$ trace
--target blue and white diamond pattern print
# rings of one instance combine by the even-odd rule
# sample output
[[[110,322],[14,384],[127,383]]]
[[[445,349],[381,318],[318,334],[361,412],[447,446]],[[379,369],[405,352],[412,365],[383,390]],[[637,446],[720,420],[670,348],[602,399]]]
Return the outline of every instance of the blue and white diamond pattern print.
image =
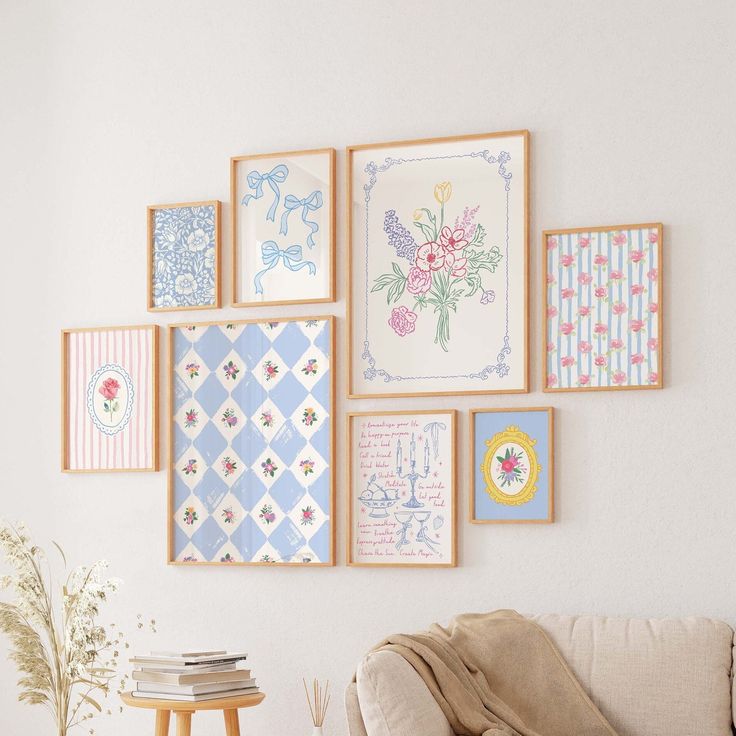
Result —
[[[332,563],[331,388],[332,323],[328,318],[315,320],[209,324],[172,327],[173,376],[172,490],[174,559],[181,562],[264,563]]]

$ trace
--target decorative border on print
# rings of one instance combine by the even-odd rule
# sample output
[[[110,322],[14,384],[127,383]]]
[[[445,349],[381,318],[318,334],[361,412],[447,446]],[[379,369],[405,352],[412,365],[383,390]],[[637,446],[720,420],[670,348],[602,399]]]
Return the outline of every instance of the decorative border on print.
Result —
[[[554,407],[516,407],[514,408],[486,409],[469,409],[470,424],[469,453],[470,457],[469,482],[469,508],[468,521],[473,524],[549,524],[554,522]],[[479,519],[475,517],[475,508],[476,486],[475,471],[482,463],[481,459],[476,457],[475,448],[476,433],[475,424],[476,415],[483,414],[517,413],[520,412],[546,412],[548,416],[548,455],[547,459],[536,457],[543,468],[547,467],[548,495],[548,516],[544,519]],[[486,488],[478,491],[487,495]],[[520,431],[525,432],[522,426]]]
[[[216,309],[221,308],[221,202],[217,200],[151,205],[147,207],[147,312],[169,312]],[[207,206],[214,207],[215,230],[214,228],[215,246],[214,283],[215,291],[214,302],[210,304],[187,306],[161,307],[155,306],[154,301],[153,287],[155,254],[154,249],[155,221],[155,214],[157,210],[175,209],[180,208],[205,207]]]
[[[100,431],[109,436],[115,435],[124,429],[127,425],[130,419],[135,399],[135,392],[131,378],[127,371],[121,365],[108,363],[98,368],[88,382],[86,406],[91,419],[95,425]],[[94,409],[94,389],[98,379],[104,372],[114,372],[119,374],[124,381],[128,392],[128,399],[125,411],[122,420],[114,427],[109,427],[101,423]]]
[[[663,223],[647,223],[546,230],[542,234],[542,256],[543,260],[542,277],[542,288],[544,295],[542,302],[542,324],[544,325],[542,337],[542,355],[544,356],[542,370],[542,389],[545,393],[610,391],[662,389],[664,385],[663,380],[663,352],[662,348],[664,334],[663,323],[664,281]],[[593,386],[578,385],[569,387],[549,386],[549,363],[548,359],[549,319],[548,313],[550,292],[548,281],[549,270],[548,237],[602,233],[612,233],[624,231],[641,231],[646,230],[657,230],[657,253],[656,274],[658,294],[657,313],[656,323],[657,327],[657,347],[652,351],[657,357],[657,375],[655,380],[645,384]]]
[[[347,279],[348,287],[348,398],[360,398],[488,394],[511,393],[527,393],[529,389],[529,240],[529,177],[530,171],[529,130],[517,130],[439,138],[420,139],[350,146],[346,148],[347,160],[346,164],[348,193],[347,204],[347,217],[349,238]],[[525,348],[524,365],[524,387],[517,389],[478,389],[459,391],[421,391],[382,393],[354,393],[353,388],[353,355],[354,337],[352,248],[353,242],[352,208],[353,192],[353,176],[352,155],[354,151],[491,139],[522,136],[524,153],[524,189],[523,198],[524,220],[524,334],[523,344]],[[398,386],[404,380],[425,380],[443,378],[469,378],[484,381],[493,373],[502,370],[505,377],[510,369],[503,361],[511,351],[508,327],[509,294],[508,279],[510,174],[505,171],[505,164],[511,159],[506,152],[502,152],[498,159],[491,161],[483,154],[489,154],[487,149],[466,154],[408,159],[393,159],[387,155],[381,168],[372,161],[366,167],[366,172],[371,174],[372,184],[363,186],[366,198],[365,243],[367,263],[368,239],[368,207],[370,193],[378,174],[396,164],[445,158],[482,157],[489,163],[499,165],[498,173],[505,179],[507,221],[506,226],[506,332],[504,343],[497,356],[497,363],[486,366],[476,373],[447,376],[393,376],[375,367],[375,360],[371,354],[368,333],[367,305],[366,309],[364,338],[361,359],[367,361],[367,371],[375,371],[374,376],[382,375],[385,384],[395,380]],[[366,269],[366,292],[364,296],[367,303],[368,274]]]
[[[345,415],[347,420],[346,501],[347,535],[346,548],[346,563],[348,567],[389,567],[412,568],[450,568],[458,566],[457,552],[458,544],[458,518],[457,507],[458,503],[457,462],[457,419],[458,411],[454,409],[442,409],[436,410],[420,409],[422,410],[349,412]],[[353,420],[358,417],[419,416],[425,415],[449,415],[452,469],[451,476],[452,489],[450,494],[452,501],[451,523],[452,535],[450,563],[405,563],[391,562],[387,563],[363,562],[356,562],[353,558],[353,504],[354,500],[353,479],[353,445],[354,441]]]
[[[335,371],[335,315],[321,315],[319,316],[307,316],[220,321],[175,323],[167,325],[168,343],[166,368],[168,377],[168,398],[167,437],[168,445],[167,468],[167,564],[178,566],[230,566],[243,567],[266,566],[274,568],[289,567],[313,568],[318,567],[334,567],[336,563],[336,536],[335,493],[336,489],[335,470],[335,388],[336,384]],[[270,560],[243,562],[239,561],[179,561],[175,560],[173,527],[175,514],[174,501],[175,464],[174,459],[174,382],[171,378],[174,368],[174,349],[173,330],[183,328],[256,324],[305,322],[322,321],[329,323],[331,352],[330,358],[330,459],[330,560],[323,562],[275,562]]]
[[[61,441],[60,468],[63,473],[75,474],[96,473],[154,472],[159,471],[159,378],[158,365],[159,327],[156,323],[145,325],[130,325],[84,328],[70,328],[62,329],[60,334],[61,342]],[[151,401],[150,405],[152,421],[151,428],[151,451],[152,463],[151,467],[133,468],[85,469],[73,469],[69,467],[68,451],[69,447],[69,392],[68,337],[73,334],[82,333],[92,333],[124,330],[150,330],[152,335],[151,354]]]
[[[232,307],[273,306],[296,304],[327,303],[336,301],[335,276],[336,238],[336,154],[335,148],[323,148],[236,156],[230,158],[232,273]],[[325,297],[305,299],[246,301],[240,301],[239,276],[240,269],[237,231],[239,203],[237,199],[237,169],[240,162],[283,157],[294,157],[317,154],[328,155],[330,172],[329,195],[320,197],[319,208],[326,202],[330,205],[329,272],[329,294]],[[261,256],[265,268],[254,274],[254,278],[261,277],[269,270],[277,266],[280,260],[291,271],[307,267],[311,273],[315,267],[311,261],[302,260],[303,254],[301,246],[295,245],[281,249],[272,241],[266,241],[261,247]],[[253,180],[250,192],[244,196],[243,200],[259,199],[268,194],[262,190],[264,183],[270,185],[272,193],[272,202],[267,219],[276,222],[276,209],[281,199],[280,185],[288,174],[276,170],[276,176],[269,178],[279,166],[277,166],[265,175]],[[307,239],[310,250],[314,243],[313,238],[316,231],[316,223],[308,221],[307,212],[318,208],[312,194],[299,201],[291,195],[284,196],[285,211],[279,219],[279,234],[288,234],[288,223],[291,212],[302,207],[302,221],[311,229]]]

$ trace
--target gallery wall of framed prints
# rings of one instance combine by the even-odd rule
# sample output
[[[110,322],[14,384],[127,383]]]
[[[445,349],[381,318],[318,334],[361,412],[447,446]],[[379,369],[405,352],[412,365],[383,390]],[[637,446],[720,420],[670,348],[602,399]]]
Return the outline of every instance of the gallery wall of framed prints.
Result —
[[[529,302],[530,133],[524,130],[348,146],[345,150],[347,326],[344,345],[336,341],[336,216],[336,150],[325,148],[234,156],[230,161],[231,258],[223,269],[220,200],[191,201],[147,206],[146,307],[150,313],[220,309],[223,275],[230,280],[232,308],[319,304],[317,316],[286,315],[167,324],[166,354],[168,459],[167,560],[169,564],[328,567],[336,565],[336,472],[345,479],[346,563],[352,567],[455,567],[458,563],[458,500],[465,492],[471,524],[552,523],[555,517],[555,409],[549,406],[496,408],[494,394],[530,393]],[[551,393],[663,388],[663,225],[656,223],[543,230],[539,255],[542,281],[535,292],[542,309],[542,390]],[[67,473],[158,471],[158,325],[62,329],[62,470]],[[344,444],[336,444],[336,370],[347,378]],[[469,442],[459,453],[468,466],[465,484],[458,486],[458,423],[468,420]],[[460,414],[447,397],[486,395],[485,405]],[[423,403],[406,409],[380,399],[423,397]],[[433,408],[428,397],[443,397],[443,408]],[[369,412],[360,402],[373,399]]]

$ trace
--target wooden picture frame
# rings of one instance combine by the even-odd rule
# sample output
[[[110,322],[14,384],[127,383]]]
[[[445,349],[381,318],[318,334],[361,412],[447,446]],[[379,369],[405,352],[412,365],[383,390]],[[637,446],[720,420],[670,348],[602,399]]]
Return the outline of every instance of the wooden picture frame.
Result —
[[[457,567],[457,461],[456,452],[457,410],[435,410],[355,412],[347,413],[346,513],[348,526],[346,558],[348,566],[363,567]],[[359,495],[355,483],[355,422],[376,418],[376,426],[367,430],[372,432],[362,469],[366,477],[361,480],[366,489]],[[356,552],[355,523],[357,518],[363,519],[364,539],[371,540],[378,530],[384,537],[364,554],[365,560]],[[395,466],[381,473],[379,468],[385,461],[373,466],[376,455],[370,448],[380,448],[383,454],[393,459]],[[411,475],[417,452],[424,452],[424,470],[412,482]],[[444,458],[450,462],[450,470],[434,471],[428,487],[421,482],[428,477],[433,466],[442,467]],[[405,422],[386,423],[390,417],[409,418]],[[394,551],[401,552],[409,562],[396,561]],[[446,506],[447,501],[451,507],[448,525]],[[392,471],[406,467],[407,473]],[[433,519],[430,511],[440,509]],[[371,477],[367,473],[372,469],[378,470]],[[426,422],[431,416],[440,421]],[[381,556],[389,560],[380,562]]]
[[[122,326],[62,329],[61,334],[61,471],[67,473],[118,472],[154,472],[159,470],[158,433],[158,348],[159,332],[158,325]]]
[[[167,369],[169,377],[169,403],[167,423],[168,444],[167,563],[174,565],[213,565],[230,564],[234,566],[317,567],[334,566],[336,561],[335,548],[335,377],[334,364],[335,342],[335,318],[331,315],[325,316],[248,319],[235,321],[215,321],[196,323],[181,323],[168,325],[169,338],[167,360]],[[295,559],[277,559],[272,555],[266,555],[269,559],[239,559],[233,551],[229,559],[218,553],[223,547],[234,544],[232,539],[248,519],[249,526],[242,533],[251,535],[251,540],[264,531],[264,525],[274,523],[274,531],[288,517],[293,519],[296,506],[286,511],[273,501],[280,498],[274,490],[276,483],[284,479],[286,484],[278,492],[292,493],[290,485],[297,485],[298,480],[289,481],[286,471],[302,456],[290,460],[284,455],[283,461],[271,452],[268,459],[268,464],[277,465],[269,477],[263,476],[268,485],[262,495],[249,497],[257,492],[260,480],[255,477],[254,467],[264,468],[261,458],[262,450],[252,462],[242,459],[243,454],[234,458],[241,466],[230,481],[224,495],[218,500],[212,495],[223,491],[217,490],[218,478],[211,476],[212,485],[204,489],[208,495],[204,500],[213,508],[202,518],[191,518],[192,531],[189,541],[177,540],[178,531],[174,521],[177,511],[184,507],[184,502],[195,495],[196,482],[203,481],[216,465],[217,458],[212,458],[217,448],[213,450],[198,446],[195,438],[180,452],[181,429],[176,419],[178,413],[187,413],[187,400],[205,412],[209,425],[217,416],[217,423],[233,421],[227,417],[235,417],[234,430],[248,435],[242,438],[248,452],[256,452],[255,447],[260,444],[267,448],[274,446],[256,434],[253,419],[258,413],[264,401],[258,402],[258,397],[266,394],[271,397],[270,391],[262,391],[264,378],[256,378],[257,369],[270,362],[269,372],[275,367],[276,387],[281,379],[294,373],[293,366],[287,370],[289,361],[294,358],[283,356],[284,364],[274,366],[270,357],[273,350],[284,347],[277,341],[292,325],[303,331],[311,331],[305,354],[314,346],[318,361],[309,366],[310,376],[305,370],[312,359],[306,360],[300,372],[303,381],[314,379],[314,384],[304,394],[311,400],[310,409],[300,410],[306,399],[294,405],[294,398],[289,399],[293,410],[282,413],[273,397],[268,411],[269,421],[265,423],[265,411],[260,413],[260,426],[273,432],[273,441],[286,429],[287,421],[294,416],[303,414],[302,423],[306,425],[308,441],[302,446],[319,453],[309,470],[304,466],[304,475],[311,473],[315,480],[303,496],[286,498],[288,502],[294,504],[309,496],[313,499],[300,509],[302,526],[291,523],[286,530],[294,537],[300,529],[311,529],[312,522],[319,522],[315,532],[307,541],[314,547],[316,534],[321,534],[320,547],[326,558],[315,561],[294,552]],[[189,559],[195,555],[186,553],[187,546],[198,529],[194,527],[216,518],[216,510],[225,503],[229,496],[233,502],[230,509],[239,507],[232,516],[233,527],[227,541],[215,549],[209,559],[200,551],[196,559]],[[197,341],[205,337],[208,350],[214,350],[215,343],[223,341],[217,333],[206,337],[208,328],[216,328],[223,333],[227,332],[235,352],[235,342],[244,341],[239,351],[252,344],[258,348],[249,352],[251,365],[244,359],[230,357],[231,351],[221,347],[217,356],[202,355],[192,363],[189,358],[193,351],[199,356]],[[219,401],[206,382],[221,370],[231,374],[231,379],[225,378],[221,383],[233,384],[232,393],[241,392],[225,412],[207,411],[203,405],[206,401],[211,408]],[[189,488],[181,487],[182,479],[187,480],[182,474],[192,457],[202,461],[202,467],[194,469]],[[196,333],[198,329],[202,334],[192,339],[190,347],[177,344],[177,331]],[[273,339],[257,334],[243,335],[254,328],[273,331]],[[290,350],[298,350],[295,346],[299,341],[305,342],[304,338],[292,339],[291,331],[285,338]],[[228,455],[234,454],[232,441],[239,442],[233,433],[233,440],[227,440],[227,445],[231,450]],[[312,520],[304,518],[305,509],[312,509]],[[269,512],[261,507],[266,503],[273,504]],[[188,386],[182,383],[191,377],[192,383]],[[252,550],[252,558],[257,556],[258,548]],[[200,389],[206,390],[205,396],[199,396]],[[326,453],[329,458],[319,466]],[[293,379],[289,391],[295,391]],[[217,389],[217,384],[212,382],[211,389]],[[229,522],[226,516],[221,526]],[[190,450],[185,462],[184,453]],[[323,534],[323,529],[328,522],[329,526]],[[183,376],[178,368],[186,370]],[[307,411],[311,411],[311,418],[307,417]],[[213,462],[207,461],[208,453]],[[223,405],[229,400],[223,397]],[[274,519],[266,518],[273,513]],[[328,509],[326,514],[323,510],[325,505]],[[224,357],[219,355],[225,349]],[[303,468],[301,460],[298,467]],[[315,439],[319,433],[319,442]],[[266,502],[264,496],[270,496]]]
[[[525,130],[349,146],[346,150],[348,249],[347,288],[348,310],[348,398],[428,396],[509,393],[526,393],[529,389],[529,239],[530,133]],[[489,316],[479,317],[479,309],[498,318],[491,321],[497,341],[481,355],[469,331],[455,353],[472,362],[462,366],[446,357],[450,354],[449,321],[434,323],[432,306],[415,307],[443,285],[436,279],[443,277],[448,267],[447,284],[463,271],[472,282],[458,310],[466,310],[468,324],[483,320],[487,327]],[[373,186],[385,172],[395,176],[402,165],[424,162],[430,167],[406,184],[400,179],[389,187],[383,203]],[[384,274],[369,273],[367,255],[370,232],[378,236],[383,222],[381,238],[397,251],[381,250]],[[369,337],[369,295],[378,291],[386,305],[370,319],[371,329],[380,329],[378,343],[383,356],[375,356]],[[416,372],[401,376],[399,361],[409,352],[437,366],[434,373],[419,365]],[[474,167],[476,162],[490,165],[483,189],[471,189],[478,175],[470,177],[465,167],[440,172],[441,166]],[[504,216],[491,217],[493,232],[484,246],[487,229],[472,219],[481,207],[488,217],[501,207]],[[448,214],[448,219],[456,215],[451,236],[435,225],[444,222],[445,206],[455,191],[458,204]],[[403,210],[395,203],[406,191],[415,192],[414,205],[405,196]],[[422,197],[441,213],[441,217],[421,205]],[[494,289],[486,288],[481,279],[490,272]],[[458,174],[458,181],[441,181],[444,175]],[[369,202],[380,211],[369,220]],[[419,243],[435,234],[441,243]],[[503,259],[512,264],[507,273],[499,267]],[[364,254],[359,256],[360,237],[365,241]],[[457,313],[449,309],[450,319],[458,323]],[[444,259],[442,268],[436,268],[439,256]],[[363,305],[356,299],[358,293],[363,293]],[[385,328],[387,322],[395,334]]]
[[[545,392],[577,392],[663,389],[663,263],[664,259],[663,224],[653,223],[547,230],[542,235],[543,341],[542,385]]]
[[[232,307],[267,306],[334,302],[336,298],[335,282],[336,236],[336,155],[334,147],[283,152],[232,156],[230,164],[232,255]],[[267,210],[264,217],[254,213],[251,228],[257,228],[249,237],[241,236],[241,219],[257,208]],[[269,295],[268,271],[277,268],[280,278],[270,283],[274,293]],[[255,247],[247,248],[248,241],[260,243],[260,254]],[[283,182],[292,183],[298,188],[290,192]],[[318,274],[320,279],[313,283],[307,280]],[[248,162],[253,162],[253,169],[243,166]],[[252,260],[252,268],[247,268],[247,259]]]
[[[219,309],[221,305],[221,202],[217,200],[151,205],[147,207],[147,311],[152,312],[166,312]],[[157,232],[156,216],[158,212],[166,213],[166,221],[159,223],[161,238],[173,246],[162,250],[163,255],[157,260],[156,236]],[[186,260],[186,266],[182,268],[181,259]]]
[[[550,523],[554,522],[554,409],[550,407],[517,407],[505,409],[470,409],[470,427],[469,520],[471,524]],[[523,466],[527,476],[518,479],[524,485],[515,490],[519,495],[507,494],[503,488],[488,489],[488,474],[491,470],[490,463],[495,457],[495,450],[501,447],[515,445],[521,448],[530,467]],[[483,415],[499,418],[485,434],[482,462],[479,456],[480,438],[476,425],[476,418]],[[535,451],[540,439],[547,450],[546,456],[542,457]],[[533,423],[529,421],[533,414],[539,415]],[[487,515],[481,519],[481,510]]]

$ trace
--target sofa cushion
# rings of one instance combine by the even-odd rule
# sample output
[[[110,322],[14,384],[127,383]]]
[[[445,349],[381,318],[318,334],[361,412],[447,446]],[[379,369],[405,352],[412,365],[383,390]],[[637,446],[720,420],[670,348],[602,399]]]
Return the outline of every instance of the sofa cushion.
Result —
[[[530,617],[546,631],[596,705],[621,736],[731,736],[731,673],[734,632],[723,622],[700,618],[668,619],[629,619],[580,616],[537,615]]]
[[[453,732],[444,714],[421,678],[407,661],[396,652],[388,651],[377,651],[367,655],[359,665],[356,678],[359,702],[367,736],[453,736]]]

